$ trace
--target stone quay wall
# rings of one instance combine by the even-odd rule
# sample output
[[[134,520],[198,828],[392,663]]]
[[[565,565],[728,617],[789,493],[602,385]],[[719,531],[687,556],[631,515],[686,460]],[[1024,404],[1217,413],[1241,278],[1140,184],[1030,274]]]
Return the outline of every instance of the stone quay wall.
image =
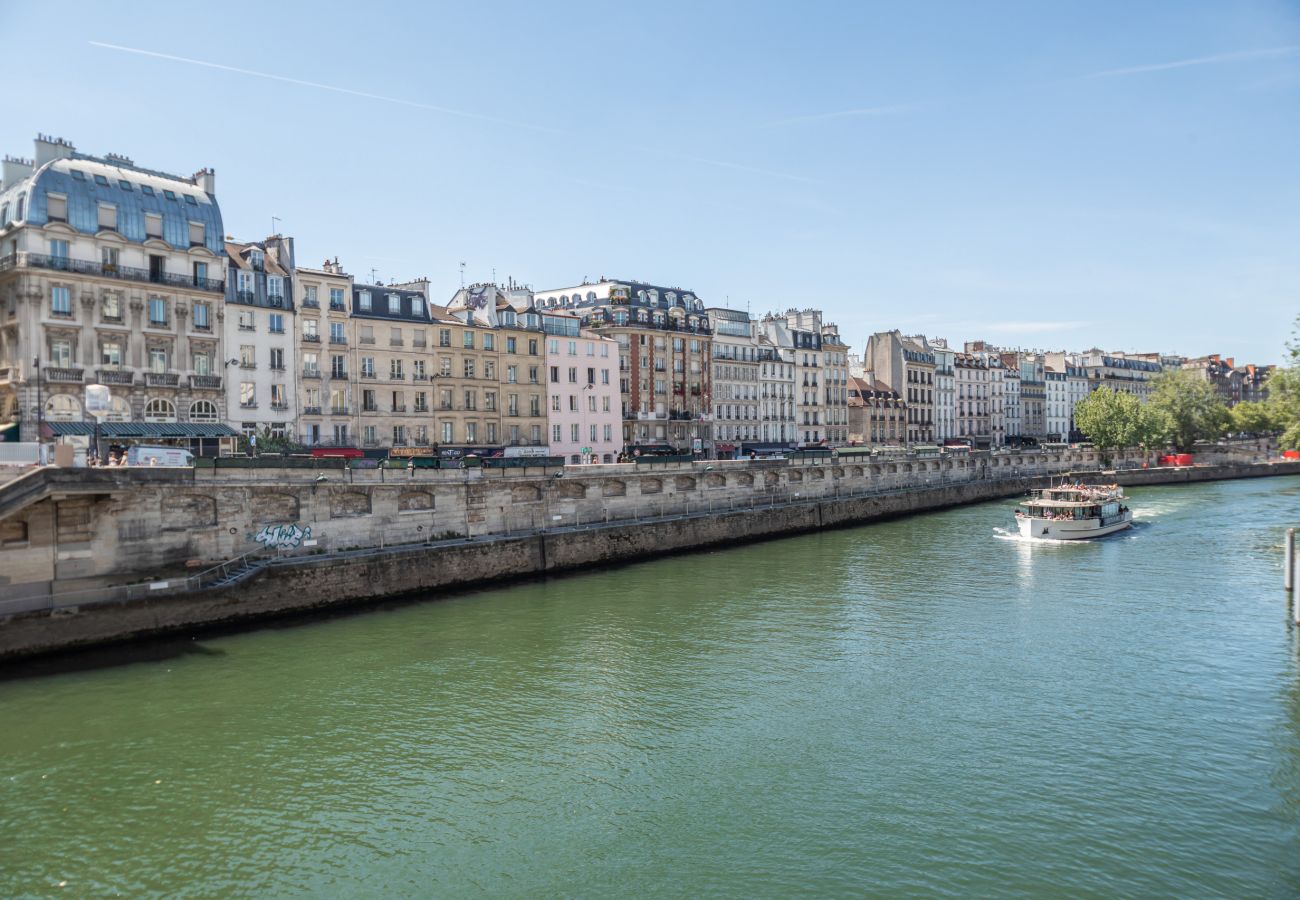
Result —
[[[0,618],[0,661],[97,644],[369,602],[402,595],[443,596],[468,587],[778,537],[1021,494],[1070,469],[1085,480],[1117,481],[1123,484],[1163,484],[1300,473],[1300,463],[1138,470],[1104,474],[1086,470],[1094,461],[1023,457],[992,478],[986,466],[919,469],[920,460],[885,465],[913,465],[913,471],[854,472],[858,464],[826,459],[821,465],[681,464],[659,468],[602,472],[502,476],[441,473],[425,485],[435,497],[470,497],[471,505],[452,503],[452,510],[423,510],[431,527],[453,532],[453,514],[477,523],[526,526],[509,531],[379,548],[379,540],[320,556],[307,547],[289,548],[238,584],[122,602],[90,602]],[[309,500],[318,514],[333,508],[319,497],[329,483],[264,483],[243,471],[237,487],[218,477],[212,481],[244,501],[287,490]],[[195,489],[198,483],[150,470],[147,491],[133,483],[126,495],[150,506]],[[384,503],[399,503],[412,482],[389,484],[375,478],[365,492]],[[605,488],[621,481],[625,505],[629,485],[645,500],[632,506],[606,505]],[[241,507],[230,497],[233,527],[252,530],[262,509]],[[339,539],[345,543],[384,533],[373,521],[366,532],[354,527]],[[719,472],[727,479],[714,498],[705,497],[709,477]],[[473,518],[475,489],[485,500],[482,519]],[[487,500],[505,501],[512,507],[489,515]],[[631,514],[605,521],[603,511],[617,508]],[[87,501],[83,494],[79,502],[129,504],[128,498]],[[337,516],[314,520],[331,529]],[[528,505],[547,504],[542,514]],[[396,509],[387,518],[400,517],[406,510]],[[530,487],[543,496],[531,500]]]

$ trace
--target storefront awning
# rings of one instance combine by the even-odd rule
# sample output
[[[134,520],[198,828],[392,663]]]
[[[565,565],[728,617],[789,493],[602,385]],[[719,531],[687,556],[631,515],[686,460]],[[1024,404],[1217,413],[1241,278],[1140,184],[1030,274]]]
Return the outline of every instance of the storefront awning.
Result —
[[[212,423],[158,423],[136,422],[107,422],[99,425],[98,432],[101,438],[144,439],[187,439],[202,438],[213,439],[238,437],[238,433],[227,425]],[[47,422],[44,429],[53,437],[74,435],[93,436],[96,432],[95,422]]]

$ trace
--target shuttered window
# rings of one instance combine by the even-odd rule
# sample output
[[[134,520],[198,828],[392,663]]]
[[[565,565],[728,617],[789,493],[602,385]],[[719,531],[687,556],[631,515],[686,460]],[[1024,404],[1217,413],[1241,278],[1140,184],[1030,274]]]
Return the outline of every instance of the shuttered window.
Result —
[[[162,215],[153,213],[145,213],[145,227],[146,237],[153,238],[161,238],[163,232]]]
[[[98,205],[98,225],[100,229],[117,230],[117,207],[112,204],[106,204],[102,203]]]
[[[67,217],[67,198],[61,195],[47,194],[47,212],[49,221],[66,221]]]

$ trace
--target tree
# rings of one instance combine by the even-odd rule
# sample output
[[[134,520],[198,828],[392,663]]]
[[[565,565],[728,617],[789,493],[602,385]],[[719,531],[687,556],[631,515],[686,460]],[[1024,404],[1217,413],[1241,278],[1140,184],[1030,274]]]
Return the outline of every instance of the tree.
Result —
[[[1154,389],[1148,401],[1153,408],[1168,418],[1169,438],[1179,452],[1189,452],[1197,441],[1219,438],[1227,429],[1231,422],[1227,407],[1213,385],[1192,371],[1179,369],[1164,371],[1154,379]]]
[[[1172,426],[1168,414],[1156,407],[1138,402],[1136,406],[1131,433],[1131,441],[1140,448],[1145,461],[1152,451],[1164,447],[1168,442]]]
[[[1278,430],[1278,414],[1273,403],[1265,402],[1242,402],[1231,408],[1230,413],[1233,431],[1260,434],[1268,433]]]
[[[1075,420],[1079,429],[1093,444],[1101,454],[1104,462],[1109,465],[1111,458],[1110,451],[1124,448],[1133,444],[1134,429],[1141,404],[1134,395],[1101,388],[1092,392],[1075,406]]]
[[[1288,364],[1275,370],[1266,383],[1268,394],[1267,403],[1273,411],[1275,428],[1283,432],[1279,442],[1283,448],[1292,449],[1300,448],[1300,318],[1298,316],[1292,338],[1286,345],[1289,357]]]

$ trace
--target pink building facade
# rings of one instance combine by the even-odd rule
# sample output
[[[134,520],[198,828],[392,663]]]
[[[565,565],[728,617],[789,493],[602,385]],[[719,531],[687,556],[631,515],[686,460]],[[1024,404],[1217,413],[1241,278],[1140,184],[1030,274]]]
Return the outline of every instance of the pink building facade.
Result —
[[[615,463],[623,448],[622,424],[618,372],[619,355],[616,342],[577,328],[577,319],[573,316],[573,324],[558,335],[556,326],[547,328],[548,435],[551,456],[563,456],[568,464]],[[560,323],[548,320],[549,327]],[[548,314],[547,320],[559,319]]]

